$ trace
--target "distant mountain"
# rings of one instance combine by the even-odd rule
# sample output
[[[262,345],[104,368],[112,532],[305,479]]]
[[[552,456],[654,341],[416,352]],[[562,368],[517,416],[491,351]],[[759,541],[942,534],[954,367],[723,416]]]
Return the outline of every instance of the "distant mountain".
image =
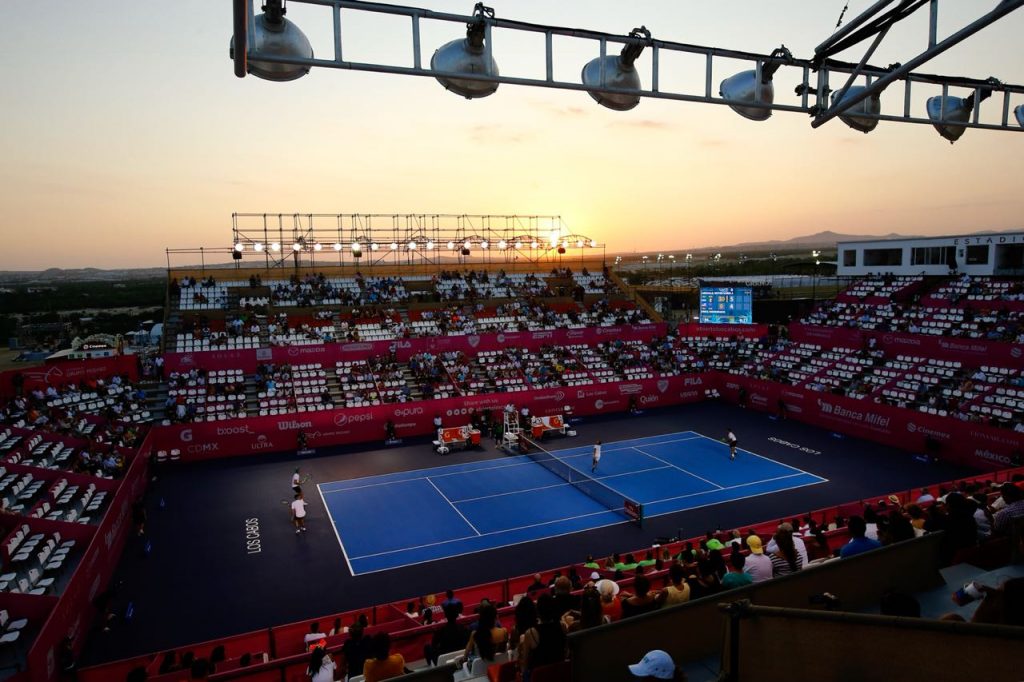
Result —
[[[795,246],[817,246],[834,247],[838,241],[848,241],[915,238],[922,235],[903,235],[896,233],[891,233],[883,235],[866,235],[846,234],[829,231],[824,231],[813,234],[796,237],[786,240],[771,240],[759,242],[751,242],[736,244],[728,248],[780,247]]]

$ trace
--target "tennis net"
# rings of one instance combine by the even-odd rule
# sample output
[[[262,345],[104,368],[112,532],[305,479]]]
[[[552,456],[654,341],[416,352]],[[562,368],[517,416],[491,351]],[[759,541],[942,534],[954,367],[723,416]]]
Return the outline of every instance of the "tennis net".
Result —
[[[617,511],[642,527],[643,515],[643,505],[566,463],[535,442],[520,433],[520,448],[527,457],[544,467],[570,484],[575,488],[613,511]]]

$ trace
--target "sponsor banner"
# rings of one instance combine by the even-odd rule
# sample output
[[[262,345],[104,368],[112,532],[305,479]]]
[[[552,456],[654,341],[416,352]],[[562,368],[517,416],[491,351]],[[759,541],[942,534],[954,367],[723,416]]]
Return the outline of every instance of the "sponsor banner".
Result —
[[[968,366],[993,365],[1016,368],[1024,357],[1024,344],[1019,344],[995,341],[891,332],[879,332],[793,323],[790,327],[790,336],[792,340],[805,343],[813,343],[828,347],[845,347],[860,348],[865,346],[869,338],[874,338],[878,348],[891,355],[910,354],[942,360],[957,360]]]
[[[545,418],[562,415],[567,405],[578,415],[625,411],[634,399],[639,407],[657,407],[704,400],[704,390],[714,386],[714,375],[707,373],[636,381],[541,389],[508,393],[497,393],[455,398],[387,404],[369,407],[310,412],[152,427],[152,448],[166,451],[179,450],[182,460],[198,460],[296,449],[298,432],[305,432],[308,448],[384,440],[386,422],[392,421],[399,437],[434,434],[433,417],[441,416],[443,428],[458,428],[469,423],[471,413],[481,411],[501,410],[510,402],[520,409],[526,405],[535,416]]]
[[[857,400],[838,395],[810,390],[747,377],[730,375],[721,377],[719,389],[724,399],[738,402],[740,388],[746,389],[748,407],[778,414],[784,410],[787,417],[849,435],[916,452],[930,452],[947,461],[987,470],[1001,469],[1012,465],[1014,453],[1024,449],[1024,434],[1008,430],[876,403],[869,399]]]
[[[137,358],[133,355],[122,355],[113,357],[49,363],[42,365],[7,371],[0,373],[0,397],[9,397],[14,395],[15,377],[20,374],[23,380],[23,390],[27,392],[36,388],[44,388],[53,386],[58,388],[85,380],[105,379],[115,375],[127,375],[133,382],[137,377]]]
[[[545,345],[596,344],[614,339],[648,341],[666,334],[667,324],[653,324],[519,332],[505,332],[471,335],[401,339],[386,341],[334,343],[300,346],[289,346],[255,349],[223,350],[165,354],[165,370],[169,372],[203,368],[208,370],[240,369],[247,373],[254,373],[258,365],[265,363],[282,363],[297,364],[320,363],[325,368],[332,368],[338,362],[394,353],[398,361],[405,362],[412,356],[421,353],[461,352],[472,355],[482,351],[500,350],[506,347],[516,347],[536,350]]]
[[[678,328],[679,335],[684,336],[711,337],[722,337],[761,338],[768,335],[768,324],[717,324],[695,323],[681,323]]]

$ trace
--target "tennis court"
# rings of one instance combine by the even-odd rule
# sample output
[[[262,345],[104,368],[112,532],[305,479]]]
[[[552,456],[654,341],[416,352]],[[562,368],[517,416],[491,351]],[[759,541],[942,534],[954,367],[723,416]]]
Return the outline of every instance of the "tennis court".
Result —
[[[603,486],[585,480],[590,477],[592,443],[573,438],[574,446],[550,451],[557,462],[535,463],[539,453],[320,484],[318,487],[353,576],[582,531],[630,521],[622,508],[626,499],[642,504],[645,518],[818,484],[827,479],[739,448],[737,459],[730,462],[726,444],[692,431],[603,443],[601,463],[593,477]],[[566,471],[584,480],[578,485],[566,481]]]

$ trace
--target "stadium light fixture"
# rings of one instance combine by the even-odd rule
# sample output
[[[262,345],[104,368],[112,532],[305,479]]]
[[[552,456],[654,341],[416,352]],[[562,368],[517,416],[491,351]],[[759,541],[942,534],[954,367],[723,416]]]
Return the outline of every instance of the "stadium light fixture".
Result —
[[[774,104],[773,74],[785,63],[793,61],[791,53],[784,45],[772,52],[768,61],[756,69],[743,71],[723,80],[720,85],[719,93],[722,98],[734,103],[729,104],[731,109],[745,118],[756,121],[766,121],[772,114],[772,110],[766,106],[756,106]]]
[[[263,244],[259,242],[255,242],[253,246],[254,251],[257,252],[261,252],[265,249]]]
[[[240,253],[244,251],[244,246],[245,245],[240,242],[239,242],[234,245],[234,251],[238,253]]]
[[[560,246],[564,253],[564,249],[568,248],[569,243],[567,239],[563,239]]]
[[[415,251],[417,247],[417,245],[415,241],[410,241],[408,244],[408,250],[411,251]]]
[[[380,246],[377,242],[371,242],[370,247],[371,251],[378,251]]]
[[[396,242],[392,242],[390,246],[391,250],[393,251],[397,251],[399,247],[398,243]]]
[[[318,251],[318,252],[322,250],[322,244],[318,242],[315,242],[313,246],[314,251]]]
[[[341,243],[339,242],[335,242],[333,246],[333,247],[336,252],[340,252],[341,251],[343,247]]]
[[[467,23],[466,37],[450,41],[436,50],[431,59],[431,69],[440,72],[457,73],[495,77],[499,76],[499,69],[491,54],[487,20],[494,18],[494,10],[480,2],[474,6],[473,20]],[[441,76],[436,76],[437,80],[448,90],[469,99],[488,97],[498,89],[498,83]]]
[[[434,242],[430,240],[428,240],[425,246],[428,251],[433,250],[434,246]]]
[[[851,128],[866,134],[874,130],[880,120],[876,118],[868,118],[856,114],[868,114],[876,116],[880,114],[880,92],[875,92],[850,107],[838,116],[841,121]],[[833,108],[838,103],[844,102],[859,96],[866,90],[866,86],[851,86],[843,95],[842,100],[837,100],[842,91],[835,91],[831,96]]]
[[[518,250],[521,249],[523,245],[522,242],[517,240],[515,243],[514,248]]]
[[[501,250],[505,250],[507,247],[507,242],[504,240],[500,240],[498,243],[498,248]]]
[[[280,244],[277,242],[273,242],[271,245],[271,250],[275,252],[279,252],[281,248]]]
[[[454,241],[448,241],[447,246],[448,250],[453,250],[455,249],[455,245]]]
[[[535,239],[531,244],[531,248],[533,249],[537,249],[539,245],[537,241]]]
[[[595,89],[613,89],[637,91],[641,89],[641,79],[635,67],[635,61],[643,51],[644,47],[651,42],[651,33],[644,25],[630,32],[629,36],[632,40],[625,44],[619,55],[606,55],[597,57],[584,65],[581,74],[582,84]],[[601,105],[616,111],[626,111],[636,107],[640,100],[639,94],[627,93],[614,93],[589,91],[590,96]]]
[[[313,59],[313,50],[308,38],[294,23],[285,18],[287,10],[285,0],[264,0],[263,13],[254,18],[254,34],[245,36],[243,41],[245,51],[251,44],[253,51],[269,56],[290,59]],[[264,80],[280,82],[291,81],[306,75],[310,71],[310,66],[252,60],[246,60],[246,71]],[[231,58],[234,59],[236,37],[232,35],[229,51]]]
[[[351,245],[351,250],[354,252],[360,252],[362,249],[361,244],[357,241],[358,242],[353,242]]]
[[[596,240],[591,240],[590,243],[591,248],[596,248],[598,244]]]
[[[576,245],[577,248],[583,248],[584,246],[584,242],[582,239],[578,239],[580,240],[577,240]]]
[[[967,123],[976,105],[993,94],[992,89],[987,87],[980,87],[976,92],[965,98],[944,95],[932,97],[927,100],[927,111],[929,118],[933,121],[933,125],[942,137],[954,143],[961,137],[966,129],[964,125],[955,125]],[[990,83],[995,80],[989,79]]]
[[[463,244],[463,249],[468,251],[471,247],[471,241],[469,240],[465,240]]]
[[[292,244],[293,251],[298,252],[302,250],[303,246],[301,243],[296,242]]]
[[[489,248],[489,244],[487,240],[482,240],[480,244],[481,249],[485,250]]]

